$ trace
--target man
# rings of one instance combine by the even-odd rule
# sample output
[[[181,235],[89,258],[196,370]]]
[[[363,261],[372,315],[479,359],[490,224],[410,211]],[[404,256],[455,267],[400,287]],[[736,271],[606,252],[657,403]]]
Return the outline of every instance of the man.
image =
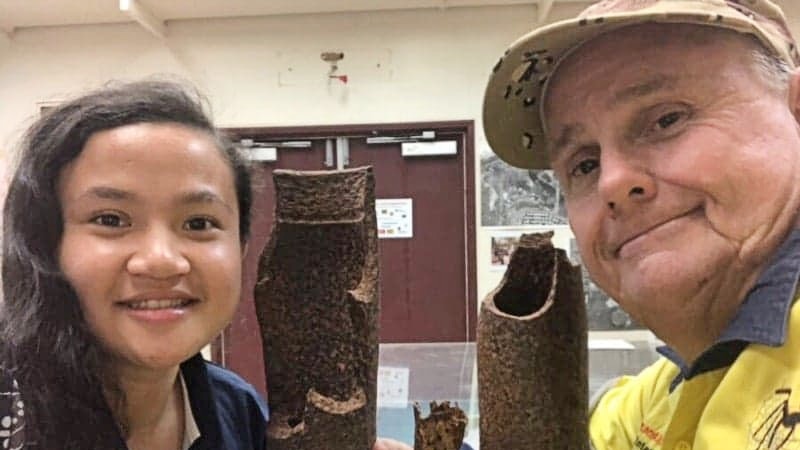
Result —
[[[800,260],[800,75],[797,50],[781,10],[768,0],[607,0],[595,4],[575,18],[538,29],[516,41],[493,70],[484,102],[484,127],[489,144],[502,159],[516,167],[554,170],[565,195],[569,221],[589,273],[634,319],[648,327],[667,344],[662,359],[638,375],[615,381],[593,407],[589,431],[595,449],[757,450],[800,449],[800,307],[794,308]]]

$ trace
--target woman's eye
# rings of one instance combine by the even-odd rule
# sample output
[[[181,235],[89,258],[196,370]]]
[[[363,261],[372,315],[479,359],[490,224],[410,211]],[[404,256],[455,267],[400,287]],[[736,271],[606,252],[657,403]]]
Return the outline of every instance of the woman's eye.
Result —
[[[577,177],[584,176],[589,174],[593,171],[599,166],[599,162],[595,159],[584,159],[577,163],[571,171],[571,177]]]
[[[203,231],[218,227],[217,223],[209,218],[201,217],[195,217],[197,218],[192,218],[186,221],[184,228],[190,231]]]
[[[129,223],[117,214],[101,214],[91,219],[92,223],[102,226],[107,227],[122,227],[129,226]]]

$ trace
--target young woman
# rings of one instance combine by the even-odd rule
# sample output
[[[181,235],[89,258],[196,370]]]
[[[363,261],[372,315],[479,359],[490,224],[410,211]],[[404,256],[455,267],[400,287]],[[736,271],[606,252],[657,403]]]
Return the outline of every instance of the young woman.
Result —
[[[244,162],[218,133],[205,113],[199,95],[171,82],[144,81],[105,87],[58,106],[35,122],[24,137],[17,167],[10,184],[4,210],[2,267],[4,300],[0,305],[0,449],[248,450],[265,448],[266,405],[253,388],[233,373],[204,361],[197,353],[230,322],[240,297],[241,266],[248,236],[251,199],[250,177]],[[391,450],[396,444],[379,441],[375,448]]]

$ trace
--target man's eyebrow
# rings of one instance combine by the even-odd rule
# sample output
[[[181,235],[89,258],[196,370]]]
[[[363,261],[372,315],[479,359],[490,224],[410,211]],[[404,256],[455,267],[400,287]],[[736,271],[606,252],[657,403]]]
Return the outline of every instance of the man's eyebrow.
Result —
[[[557,138],[553,141],[548,150],[551,160],[555,160],[561,152],[563,152],[564,148],[575,142],[578,139],[575,137],[583,131],[583,127],[579,124],[570,124],[563,127]]]
[[[674,88],[679,83],[679,78],[674,75],[664,75],[662,74],[627,87],[617,92],[612,98],[607,105],[609,109],[622,103],[625,103],[643,97],[650,95],[657,92]]]
[[[679,83],[680,79],[674,75],[666,75],[660,74],[636,84],[626,87],[617,92],[609,101],[606,106],[609,109],[624,103],[662,91],[672,89]],[[548,150],[551,160],[555,160],[562,151],[566,147],[573,143],[577,140],[577,135],[583,131],[583,127],[579,124],[570,124],[563,127],[557,138],[553,140]]]
[[[182,193],[178,198],[178,203],[187,204],[202,204],[217,203],[223,206],[231,212],[234,212],[233,208],[218,195],[214,192],[206,189],[191,191]]]

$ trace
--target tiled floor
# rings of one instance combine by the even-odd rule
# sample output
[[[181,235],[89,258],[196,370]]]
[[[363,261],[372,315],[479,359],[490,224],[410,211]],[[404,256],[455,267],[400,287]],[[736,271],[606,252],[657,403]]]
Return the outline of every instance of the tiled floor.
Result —
[[[478,449],[478,417],[475,348],[474,343],[434,343],[430,344],[382,344],[380,348],[380,366],[385,369],[394,368],[402,377],[391,386],[401,386],[396,390],[387,389],[389,383],[379,376],[379,391],[391,394],[378,397],[378,436],[397,439],[413,445],[413,416],[412,403],[417,402],[421,404],[425,413],[430,400],[447,400],[457,402],[470,419],[466,440],[473,448]],[[589,383],[590,395],[610,379],[625,374],[635,374],[658,358],[650,341],[623,341],[634,347],[626,349],[591,349],[589,356]],[[408,376],[407,391],[404,391],[402,376],[407,369]]]

